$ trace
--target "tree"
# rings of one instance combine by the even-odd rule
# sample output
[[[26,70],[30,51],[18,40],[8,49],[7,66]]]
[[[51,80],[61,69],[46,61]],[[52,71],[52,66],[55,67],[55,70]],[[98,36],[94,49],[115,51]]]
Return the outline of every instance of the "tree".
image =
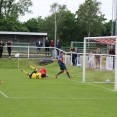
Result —
[[[110,36],[111,34],[111,32],[112,20],[108,21],[110,22],[106,22],[102,25],[105,27],[105,31],[102,32],[102,36]]]
[[[16,0],[18,1],[14,0],[0,0],[0,19],[5,18],[6,18],[7,15],[19,15],[17,16],[21,15],[25,15],[26,12],[31,13],[31,10],[29,10],[29,7],[33,5],[31,0]]]
[[[11,16],[7,15],[6,18],[2,19],[0,19],[0,31],[19,31],[26,32],[29,30],[24,26],[23,25],[23,24],[17,20],[17,15],[13,15]]]
[[[80,29],[81,29],[80,32],[81,37],[83,40],[83,37],[88,36],[100,36],[102,31],[103,29],[104,31],[103,22],[106,20],[102,14],[100,10],[100,7],[101,3],[99,2],[96,1],[98,0],[85,0],[85,3],[84,3],[79,6],[79,10],[77,11],[76,12],[77,20],[77,24]]]
[[[36,18],[36,19],[38,23],[39,28],[39,32],[45,32],[46,31],[45,28],[45,20],[41,18],[43,17],[39,16]]]
[[[39,28],[39,24],[37,20],[38,19],[32,18],[30,19],[26,22],[24,22],[24,26],[28,28],[29,32],[39,32],[40,28],[39,30],[40,26]]]
[[[54,22],[53,18],[54,20],[54,15],[49,15],[51,16],[45,17],[45,23],[43,24],[45,24],[44,28],[45,26],[45,31],[47,32],[49,39],[53,39],[54,41]]]
[[[41,16],[36,17],[38,18],[32,18],[28,20],[28,21],[23,23],[25,27],[27,27],[30,33],[31,32],[42,32],[46,31],[45,28],[45,20],[41,18]]]
[[[57,31],[57,27],[59,24],[59,22],[62,17],[62,12],[66,10],[66,5],[60,5],[57,3],[53,3],[51,6],[51,10],[50,10],[54,16],[54,27],[55,25],[54,30],[54,41],[56,44]]]
[[[63,21],[61,25],[60,31],[60,35],[61,41],[64,46],[66,45],[69,46],[71,42],[72,41],[76,41],[78,37],[78,33],[77,35],[78,29],[76,23],[75,14],[74,14],[69,11],[64,11],[63,16],[64,14],[64,18]]]

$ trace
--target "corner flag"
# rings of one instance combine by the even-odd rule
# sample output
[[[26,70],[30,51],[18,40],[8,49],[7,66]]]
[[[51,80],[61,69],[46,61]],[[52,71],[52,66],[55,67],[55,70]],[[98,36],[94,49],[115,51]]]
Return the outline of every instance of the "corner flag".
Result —
[[[19,53],[18,53],[14,55],[16,56],[14,57],[19,57]]]
[[[19,68],[19,53],[18,53],[14,55],[16,56],[14,57],[18,58],[18,70]]]

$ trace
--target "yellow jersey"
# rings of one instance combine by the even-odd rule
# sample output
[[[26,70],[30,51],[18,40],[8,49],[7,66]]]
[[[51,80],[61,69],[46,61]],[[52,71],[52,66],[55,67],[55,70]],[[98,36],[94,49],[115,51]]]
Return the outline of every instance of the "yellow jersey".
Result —
[[[43,74],[39,73],[33,73],[31,77],[31,79],[41,79],[43,77],[41,75]]]

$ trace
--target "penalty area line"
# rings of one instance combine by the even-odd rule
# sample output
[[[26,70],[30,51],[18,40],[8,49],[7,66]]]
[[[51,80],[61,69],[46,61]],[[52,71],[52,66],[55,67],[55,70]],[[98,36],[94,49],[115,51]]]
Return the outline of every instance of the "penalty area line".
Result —
[[[54,100],[52,99],[61,100],[117,100],[117,98],[66,98],[52,97],[9,97],[7,98],[14,99],[41,99],[45,100],[43,99],[47,100],[45,99]]]
[[[8,98],[8,96],[4,93],[1,91],[0,92],[5,98]]]

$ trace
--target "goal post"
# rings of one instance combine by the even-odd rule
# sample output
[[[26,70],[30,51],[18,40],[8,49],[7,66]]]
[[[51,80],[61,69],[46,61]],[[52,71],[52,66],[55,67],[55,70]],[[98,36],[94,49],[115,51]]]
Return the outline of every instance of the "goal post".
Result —
[[[114,82],[114,90],[117,91],[117,72],[114,71],[117,71],[117,56],[116,58],[117,52],[117,44],[116,39],[117,41],[117,36],[104,36],[102,37],[86,37],[84,38],[83,59],[83,69],[82,82],[100,83],[106,83],[106,81],[112,83]],[[94,60],[95,60],[96,55],[99,55],[100,57],[100,63],[99,70],[98,68],[97,70],[95,65],[91,70],[90,67],[87,65],[90,63],[87,63],[88,59],[89,59],[90,51],[91,50],[93,49]],[[114,70],[108,70],[107,67],[108,59],[112,61],[110,62],[114,61],[113,63],[114,67]],[[115,47],[115,55],[112,55],[110,56],[108,52],[109,52],[109,46],[112,45]],[[95,50],[99,47],[99,49],[100,47],[102,52],[99,54],[96,54],[94,51]],[[94,43],[94,42],[98,44],[93,45],[92,43]],[[110,58],[111,56],[113,58]],[[95,61],[94,64],[96,63]]]
[[[117,72],[115,72],[115,83],[114,90],[117,91]],[[117,57],[115,56],[115,71],[117,71]],[[114,54],[117,55],[117,35],[116,37],[116,42],[115,51],[116,53]]]

